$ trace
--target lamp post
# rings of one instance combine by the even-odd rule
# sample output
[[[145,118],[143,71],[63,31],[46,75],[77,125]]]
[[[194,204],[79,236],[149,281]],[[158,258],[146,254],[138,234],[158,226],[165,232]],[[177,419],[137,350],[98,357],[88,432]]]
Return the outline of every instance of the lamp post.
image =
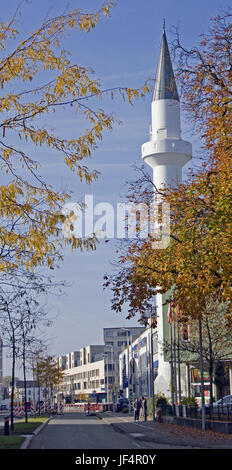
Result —
[[[131,397],[130,390],[130,374],[131,376],[130,363],[129,352],[130,342],[132,348],[132,338],[130,334],[130,330],[126,328],[122,328],[120,329],[127,332],[127,353],[128,371],[128,395],[129,407],[129,411],[133,410],[132,409]]]
[[[106,379],[106,399],[108,404],[108,356],[107,354],[103,354],[104,360],[104,371],[105,369],[105,361],[106,363],[106,371],[105,375]]]
[[[130,359],[129,355],[130,343],[132,349],[132,338],[130,334],[130,330],[126,330],[127,332],[127,341],[128,359],[128,393],[129,407],[129,411],[133,410],[132,409],[132,393],[129,392],[132,392],[130,385],[131,370],[130,363]],[[131,352],[132,354],[132,350],[131,348]]]
[[[151,309],[150,318],[150,361],[150,381],[152,400],[152,416],[153,422],[155,419],[155,408],[154,389],[154,378],[153,359],[153,338],[152,327],[153,329],[152,320],[153,320],[152,313],[153,313]],[[156,315],[157,307],[155,306],[154,308],[155,312],[155,317]]]

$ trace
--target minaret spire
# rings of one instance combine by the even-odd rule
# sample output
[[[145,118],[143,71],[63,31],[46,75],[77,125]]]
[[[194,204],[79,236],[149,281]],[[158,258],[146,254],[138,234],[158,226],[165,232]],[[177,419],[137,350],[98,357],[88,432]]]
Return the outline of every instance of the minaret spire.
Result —
[[[166,36],[165,27],[165,21],[164,19],[163,28],[163,33],[162,37],[160,55],[156,76],[154,93],[153,97],[153,101],[161,99],[170,99],[179,100],[178,92],[177,89],[170,55]]]

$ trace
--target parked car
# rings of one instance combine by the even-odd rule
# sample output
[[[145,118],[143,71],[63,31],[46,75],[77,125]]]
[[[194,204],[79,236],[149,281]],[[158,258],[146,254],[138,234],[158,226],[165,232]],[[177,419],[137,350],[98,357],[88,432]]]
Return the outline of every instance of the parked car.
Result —
[[[228,405],[232,406],[232,395],[228,395],[224,397],[213,403],[213,408],[219,406],[221,408],[222,406],[226,408],[227,404]]]
[[[128,399],[124,398],[119,398],[117,403],[116,404],[116,411],[119,412],[126,408],[129,409],[129,403]]]
[[[3,411],[8,411],[8,406],[6,404],[2,404],[4,405],[1,405],[0,410]]]
[[[223,397],[215,402],[213,404],[213,411],[215,412],[219,411],[220,412],[226,413],[228,408],[227,409],[227,405],[229,405],[229,410],[232,414],[232,395],[228,395],[224,397]],[[206,413],[210,413],[210,405],[208,402],[205,406]],[[198,410],[201,414],[202,410],[202,406],[200,405],[198,409]]]

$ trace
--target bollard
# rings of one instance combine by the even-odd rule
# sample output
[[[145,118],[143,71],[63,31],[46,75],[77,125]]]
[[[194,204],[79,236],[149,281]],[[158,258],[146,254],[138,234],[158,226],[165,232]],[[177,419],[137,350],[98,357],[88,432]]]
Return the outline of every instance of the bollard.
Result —
[[[158,418],[158,422],[161,423],[162,421],[162,412],[160,407],[157,414]]]
[[[4,418],[4,433],[5,435],[9,435],[9,416],[8,416]]]

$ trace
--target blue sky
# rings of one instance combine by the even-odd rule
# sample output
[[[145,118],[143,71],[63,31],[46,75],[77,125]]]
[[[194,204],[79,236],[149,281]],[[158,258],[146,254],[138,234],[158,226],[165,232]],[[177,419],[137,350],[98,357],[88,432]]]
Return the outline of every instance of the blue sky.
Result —
[[[178,26],[184,46],[191,47],[200,41],[199,35],[207,31],[209,19],[221,9],[229,5],[218,0],[198,0],[192,1],[174,0],[118,0],[111,13],[111,19],[103,19],[95,30],[89,33],[72,32],[65,42],[65,47],[71,51],[71,62],[94,68],[96,78],[101,78],[104,88],[119,86],[140,87],[147,78],[155,76],[161,41],[163,19],[165,18],[167,38],[170,43],[173,39],[172,28]],[[106,244],[103,239],[95,252],[87,253],[72,252],[67,248],[65,252],[64,262],[55,275],[57,279],[64,279],[71,285],[63,298],[49,298],[49,307],[54,323],[48,334],[51,339],[51,354],[62,355],[90,344],[101,344],[103,340],[103,328],[113,326],[136,326],[137,320],[126,321],[126,310],[121,315],[111,311],[110,304],[111,292],[103,291],[102,287],[104,274],[111,271],[110,262],[114,259],[115,241],[113,240]],[[44,163],[42,172],[55,187],[73,189],[73,202],[86,194],[93,194],[95,202],[109,202],[114,205],[122,199],[126,192],[125,182],[134,178],[133,164],[141,165],[141,145],[149,139],[150,112],[151,94],[143,101],[138,102],[132,107],[119,98],[98,105],[112,111],[116,117],[123,122],[119,127],[116,123],[113,130],[107,134],[93,155],[88,165],[102,172],[99,178],[92,186],[81,185],[77,178],[66,169],[60,160],[51,159],[44,151],[36,150],[33,155]],[[30,0],[21,10],[20,22],[22,31],[30,31],[38,27],[45,16],[54,16],[63,12],[67,1],[59,0]],[[69,112],[57,114],[56,119],[51,123],[48,118],[44,125],[54,126],[61,134],[78,136],[82,125],[80,117]],[[99,8],[103,2],[97,0],[69,0],[69,9],[78,7],[91,12]],[[1,22],[15,11],[18,1],[9,0],[1,4]],[[193,136],[182,121],[183,138],[193,142],[193,165],[197,154],[197,136]],[[8,360],[5,360],[4,376],[8,373]]]

